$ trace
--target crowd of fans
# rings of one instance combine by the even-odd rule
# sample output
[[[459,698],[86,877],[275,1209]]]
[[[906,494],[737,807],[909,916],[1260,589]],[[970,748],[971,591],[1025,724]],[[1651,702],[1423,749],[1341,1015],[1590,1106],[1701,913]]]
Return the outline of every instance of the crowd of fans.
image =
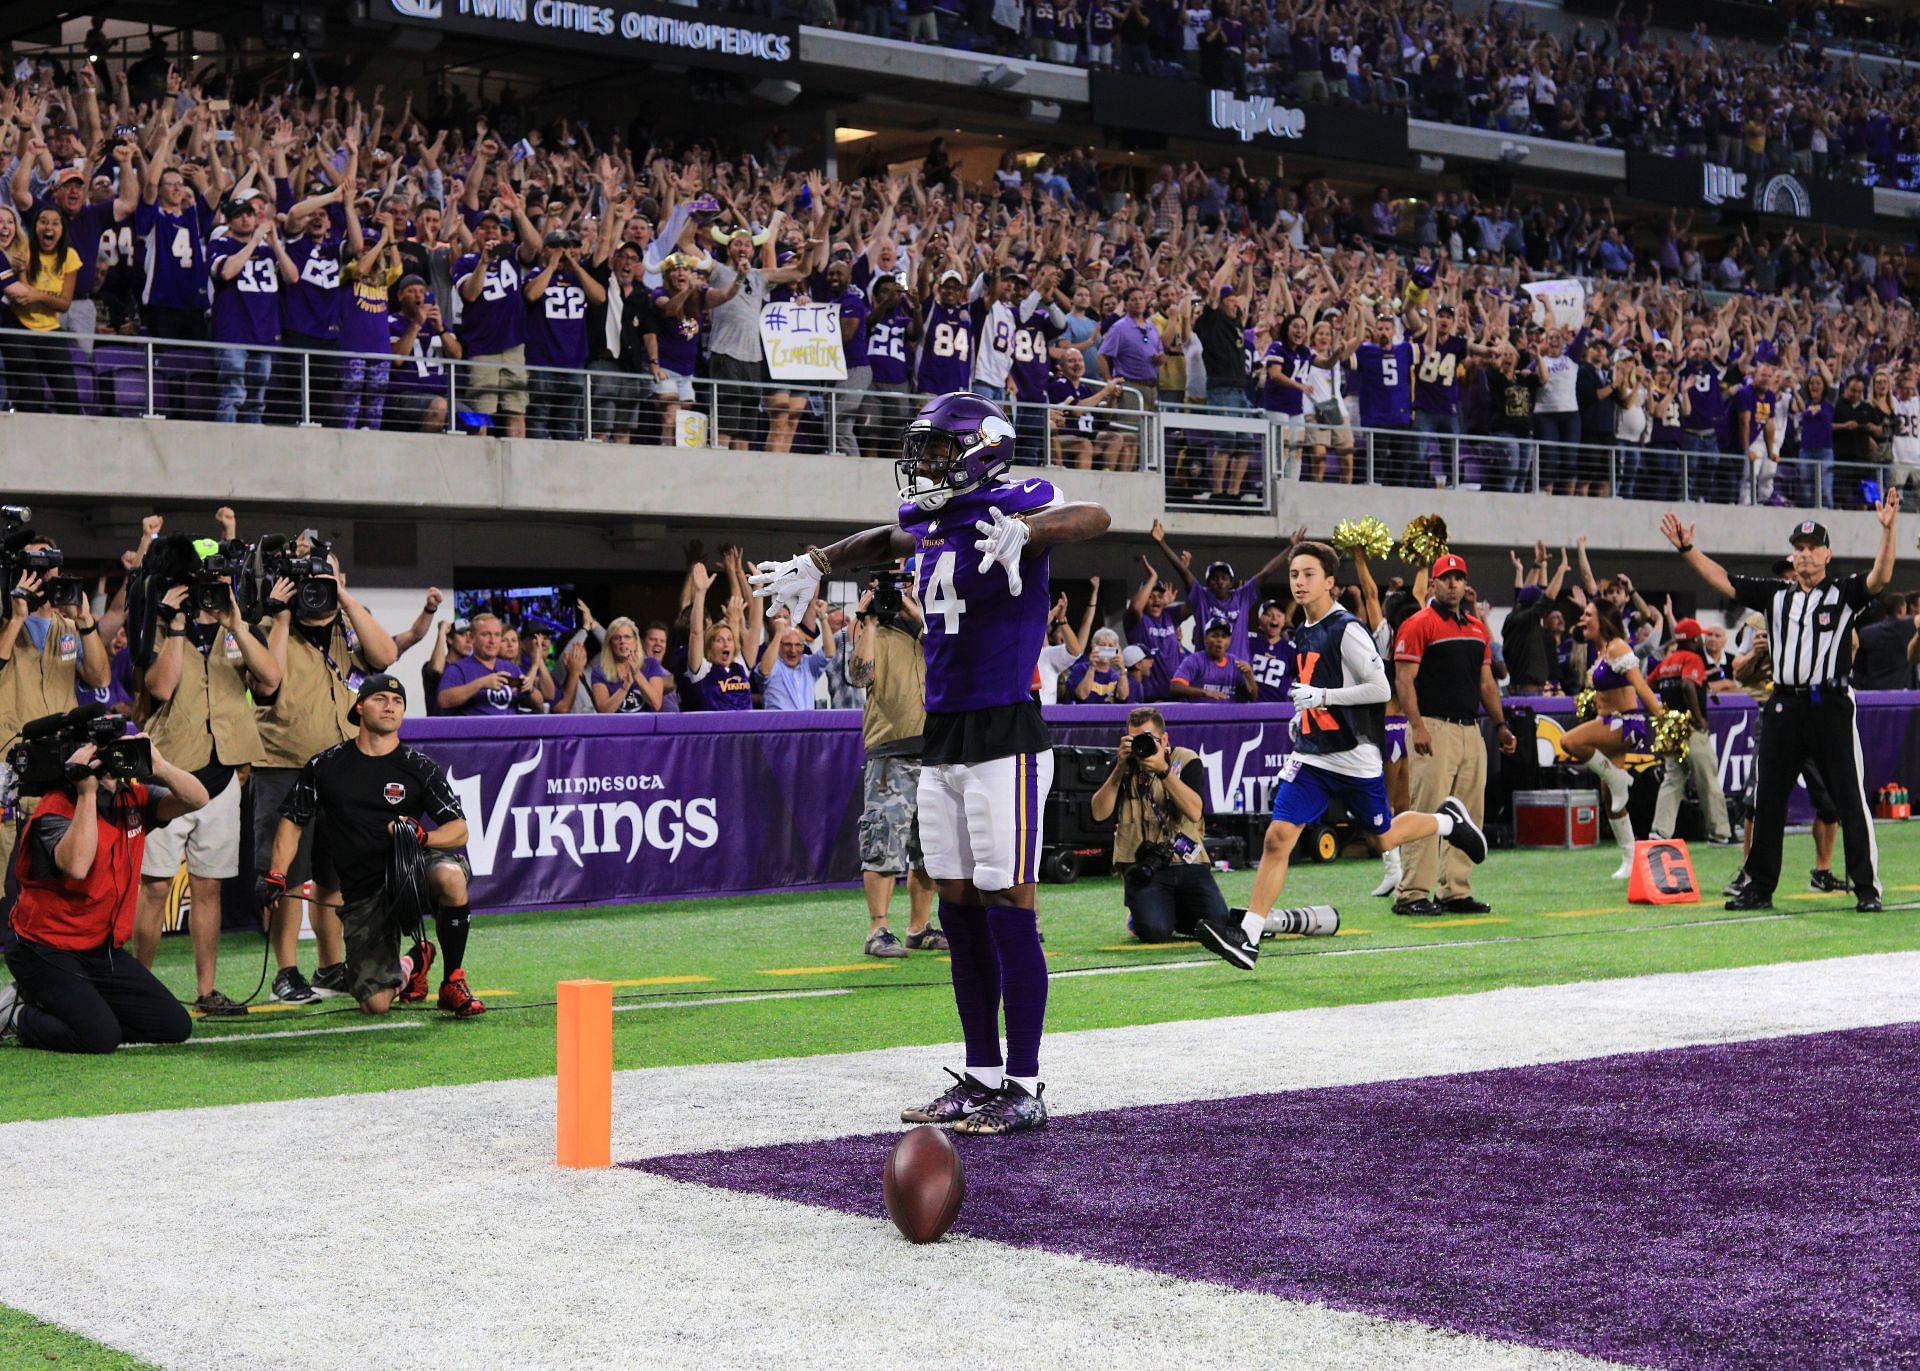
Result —
[[[1847,176],[1876,184],[1907,185],[1920,164],[1910,83],[1898,65],[1868,71],[1828,56],[1835,7],[1809,4],[1779,46],[1712,37],[1701,24],[1684,36],[1654,33],[1654,7],[1630,15],[1623,4],[1609,25],[1577,25],[1565,39],[1536,25],[1524,7],[1488,4],[1483,11],[1426,0],[1215,0],[839,0],[808,0],[794,8],[809,22],[844,25],[870,34],[1173,79],[1309,102],[1339,102],[1515,134],[1713,159],[1736,168]],[[1909,17],[1887,30],[1896,43],[1917,33]],[[769,0],[745,0],[741,8],[766,10]]]
[[[445,714],[697,712],[707,710],[858,708],[865,697],[852,666],[862,658],[862,637],[875,631],[874,585],[832,588],[795,623],[783,611],[769,618],[748,582],[748,558],[730,544],[710,560],[698,542],[689,544],[676,617],[642,624],[621,616],[603,625],[583,599],[572,633],[556,634],[545,617],[486,614],[439,623],[426,668],[427,713]],[[1244,577],[1224,560],[1196,569],[1191,551],[1174,547],[1156,523],[1156,550],[1121,596],[1102,595],[1102,577],[1089,580],[1084,596],[1057,589],[1033,689],[1047,704],[1283,703],[1294,681],[1295,653],[1289,631],[1299,616],[1284,583],[1284,556]],[[1611,608],[1650,677],[1673,644],[1677,616],[1670,596],[1651,604],[1627,575],[1596,576],[1583,538],[1552,565],[1545,545],[1511,553],[1511,593],[1494,596],[1469,584],[1462,609],[1490,624],[1494,674],[1507,694],[1576,695],[1585,687],[1592,649],[1576,629],[1586,605],[1597,599]],[[1889,593],[1861,624],[1854,683],[1861,689],[1912,689],[1916,593]],[[1342,602],[1371,628],[1390,634],[1425,601],[1425,574],[1377,577],[1363,552],[1343,572]],[[1752,616],[1736,616],[1705,628],[1708,686],[1714,693],[1763,687],[1766,645]],[[903,592],[905,612],[917,620],[921,612],[909,585]]]
[[[488,428],[510,436],[671,443],[689,406],[716,421],[700,440],[719,446],[889,454],[917,395],[967,387],[1013,404],[1027,459],[1130,471],[1158,435],[1171,479],[1192,501],[1261,501],[1265,473],[1251,449],[1142,417],[1172,404],[1271,416],[1284,430],[1285,469],[1307,479],[1643,495],[1851,505],[1869,502],[1869,483],[1920,476],[1920,429],[1907,258],[1870,241],[1807,232],[1697,234],[1688,219],[1638,224],[1572,198],[1361,195],[1320,178],[1295,184],[1236,162],[1138,168],[1079,149],[1002,163],[991,185],[963,185],[940,138],[915,165],[837,180],[796,168],[798,152],[778,129],[754,153],[705,142],[649,147],[563,120],[539,127],[516,105],[426,112],[347,88],[253,98],[220,73],[117,71],[103,92],[91,66],[43,67],[0,93],[1,358],[13,408],[111,410],[106,374],[139,358],[112,340],[133,333],[164,341],[158,409],[234,422],[307,421],[358,429]],[[759,325],[764,307],[795,299],[838,305],[848,374],[832,391],[769,382]],[[1543,309],[1524,290],[1529,280],[1583,279],[1583,304]]]

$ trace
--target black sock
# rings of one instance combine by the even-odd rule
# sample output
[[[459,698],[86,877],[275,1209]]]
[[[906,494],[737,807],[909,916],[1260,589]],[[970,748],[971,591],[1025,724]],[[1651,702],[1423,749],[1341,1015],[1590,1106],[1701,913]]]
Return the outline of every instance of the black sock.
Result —
[[[462,968],[469,930],[470,916],[470,903],[456,907],[440,908],[435,910],[435,921],[443,963],[443,980]]]

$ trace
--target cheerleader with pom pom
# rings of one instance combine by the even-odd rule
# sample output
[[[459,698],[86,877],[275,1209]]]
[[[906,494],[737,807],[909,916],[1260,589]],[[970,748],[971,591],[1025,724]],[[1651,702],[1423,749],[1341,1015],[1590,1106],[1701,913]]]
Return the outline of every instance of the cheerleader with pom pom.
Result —
[[[1610,826],[1621,851],[1621,863],[1612,878],[1623,880],[1630,876],[1635,838],[1627,810],[1631,781],[1622,764],[1629,753],[1651,751],[1654,740],[1653,721],[1666,711],[1647,683],[1615,607],[1604,601],[1590,602],[1578,623],[1578,631],[1595,657],[1591,673],[1595,717],[1574,727],[1561,741],[1561,747],[1574,762],[1584,764],[1599,777],[1606,798]]]

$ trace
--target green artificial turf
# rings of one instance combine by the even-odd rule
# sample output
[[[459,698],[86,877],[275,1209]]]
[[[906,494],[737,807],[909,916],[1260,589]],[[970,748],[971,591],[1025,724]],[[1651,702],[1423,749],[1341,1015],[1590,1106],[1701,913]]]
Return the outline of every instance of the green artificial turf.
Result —
[[[496,1011],[463,1023],[424,1009],[395,1013],[415,1028],[130,1050],[104,1058],[71,1058],[6,1047],[0,1121],[235,1103],[552,1074],[555,982],[573,977],[706,979],[616,988],[620,1005],[675,1006],[624,1010],[615,1015],[615,1065],[624,1068],[846,1051],[956,1039],[945,961],[932,953],[886,962],[860,955],[866,922],[857,890],[478,918],[468,955],[470,981]],[[1695,905],[1627,906],[1622,884],[1608,880],[1618,852],[1499,852],[1479,871],[1475,891],[1496,907],[1484,920],[1401,920],[1368,894],[1380,871],[1373,860],[1297,866],[1285,903],[1339,905],[1347,934],[1337,938],[1270,940],[1255,972],[1234,971],[1188,942],[1142,948],[1125,935],[1117,881],[1101,879],[1041,888],[1042,921],[1053,971],[1201,960],[1204,967],[1054,979],[1048,1025],[1056,1031],[1471,992],[1497,988],[1920,948],[1920,911],[1855,914],[1850,897],[1804,894],[1811,839],[1793,835],[1774,921],[1727,915],[1716,892],[1737,866],[1737,849],[1696,848],[1699,881],[1712,896]],[[362,1025],[367,1022],[346,1000],[199,1024],[199,1039]],[[1920,828],[1882,825],[1879,844],[1889,903],[1920,900],[1912,884]],[[235,933],[224,941],[220,986],[237,998],[250,991],[261,967],[259,938]],[[184,937],[165,939],[157,969],[169,987],[191,996],[191,953]],[[853,994],[679,1007],[682,1001],[833,987]],[[1221,877],[1229,902],[1245,901],[1251,872]],[[904,926],[905,892],[896,895],[896,926]]]
[[[0,1371],[26,1371],[30,1368],[67,1367],[80,1368],[84,1371],[149,1371],[149,1364],[17,1311],[0,1306]]]

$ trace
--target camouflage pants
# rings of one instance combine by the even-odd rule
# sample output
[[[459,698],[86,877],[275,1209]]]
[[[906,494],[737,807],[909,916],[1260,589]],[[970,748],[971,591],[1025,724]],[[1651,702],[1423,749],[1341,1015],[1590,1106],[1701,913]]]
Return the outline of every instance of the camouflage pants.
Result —
[[[866,759],[863,775],[863,810],[859,825],[859,846],[863,870],[898,875],[923,868],[918,826],[917,799],[921,766],[917,757],[881,756]]]
[[[349,990],[355,1000],[362,1003],[383,991],[400,989],[404,983],[401,966],[401,942],[415,934],[416,929],[403,923],[401,916],[387,904],[383,891],[366,898],[344,904],[339,911],[342,926]],[[470,869],[463,853],[428,853],[429,868],[444,862],[452,862],[470,875]]]

